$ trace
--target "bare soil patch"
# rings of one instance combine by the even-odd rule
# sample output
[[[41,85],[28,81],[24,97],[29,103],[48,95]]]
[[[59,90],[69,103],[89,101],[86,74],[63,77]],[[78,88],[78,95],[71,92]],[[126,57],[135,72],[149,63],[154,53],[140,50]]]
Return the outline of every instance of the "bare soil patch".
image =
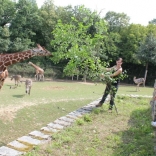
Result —
[[[11,121],[15,118],[16,114],[17,111],[25,107],[36,105],[38,104],[32,103],[28,102],[30,103],[23,102],[21,105],[17,106],[11,105],[4,108],[0,108],[0,119],[2,119],[4,121]]]

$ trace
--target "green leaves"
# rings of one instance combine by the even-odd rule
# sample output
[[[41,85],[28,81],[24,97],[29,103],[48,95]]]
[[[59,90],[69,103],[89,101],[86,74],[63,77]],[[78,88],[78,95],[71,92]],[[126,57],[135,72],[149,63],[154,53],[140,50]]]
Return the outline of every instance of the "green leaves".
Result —
[[[149,34],[146,38],[144,42],[142,42],[139,48],[137,55],[140,60],[147,63],[147,62],[151,62],[155,64],[156,62],[156,36],[153,34]]]
[[[90,23],[85,23],[79,22],[76,18],[72,17],[72,21],[68,24],[63,24],[60,19],[57,24],[52,34],[53,34],[55,39],[51,41],[51,45],[55,47],[55,51],[57,51],[52,60],[55,61],[57,60],[57,62],[65,60],[65,59],[68,60],[67,66],[64,69],[64,74],[67,75],[71,75],[75,74],[75,71],[79,70],[79,74],[83,76],[85,81],[87,77],[91,79],[95,78],[95,75],[97,75],[98,69],[101,63],[99,56],[98,58],[98,53],[102,51],[102,45],[101,47],[103,36],[102,34],[105,32],[105,27],[104,22],[102,26],[102,20],[98,23],[97,21],[96,23],[96,27],[101,31],[96,31],[96,32],[93,37],[92,35],[87,33],[88,32],[88,28],[90,28]]]
[[[122,73],[115,77],[110,77],[110,75],[111,75],[115,72],[112,70],[109,72],[105,71],[100,75],[101,79],[101,82],[105,84],[109,84],[114,83],[119,80],[122,80],[128,77],[127,72],[125,69]]]

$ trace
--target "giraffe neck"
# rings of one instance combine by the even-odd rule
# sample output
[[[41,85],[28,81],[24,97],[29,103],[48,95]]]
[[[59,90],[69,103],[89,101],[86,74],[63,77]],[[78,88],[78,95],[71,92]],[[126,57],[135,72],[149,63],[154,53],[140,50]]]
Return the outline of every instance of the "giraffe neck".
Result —
[[[31,62],[30,63],[35,69],[39,69],[41,68]]]
[[[14,53],[10,54],[4,54],[0,55],[0,72],[2,72],[6,70],[8,66],[16,63],[27,59],[32,57],[36,55],[33,53],[32,54],[32,50],[26,50],[28,51]]]
[[[50,52],[44,48],[42,47],[38,44],[37,43],[37,47],[26,51],[14,53],[8,54],[1,54],[0,57],[0,89],[1,89],[6,78],[8,74],[7,68],[8,66],[16,63],[19,62],[23,61],[30,58],[34,56],[52,56]]]

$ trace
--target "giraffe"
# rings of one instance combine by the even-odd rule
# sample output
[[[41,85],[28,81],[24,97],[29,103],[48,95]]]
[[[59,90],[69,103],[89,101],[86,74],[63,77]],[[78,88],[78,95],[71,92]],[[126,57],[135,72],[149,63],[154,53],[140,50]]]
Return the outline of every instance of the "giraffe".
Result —
[[[0,54],[0,91],[2,87],[6,78],[8,75],[7,67],[10,65],[14,64],[18,62],[23,61],[32,57],[37,56],[51,56],[51,52],[50,52],[43,47],[42,47],[38,44],[37,43],[37,47],[32,49],[26,50],[27,51],[13,53],[7,54]]]
[[[40,80],[44,81],[44,70],[38,66],[34,64],[31,62],[27,63],[31,65],[35,68],[36,72],[35,77],[36,82],[37,80],[42,81]]]
[[[2,72],[0,72],[0,90],[3,85],[4,83],[4,81],[8,76],[9,74],[7,69],[6,69]]]

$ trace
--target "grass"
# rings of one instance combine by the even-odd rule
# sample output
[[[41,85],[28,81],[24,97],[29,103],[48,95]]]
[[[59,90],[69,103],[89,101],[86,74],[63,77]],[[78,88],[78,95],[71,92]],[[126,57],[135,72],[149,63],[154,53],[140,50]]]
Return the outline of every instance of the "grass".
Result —
[[[111,115],[106,112],[108,105],[104,105],[103,108],[96,109],[90,114],[82,119],[79,119],[73,127],[59,133],[54,136],[53,144],[45,147],[37,147],[35,151],[26,154],[30,156],[44,155],[48,156],[53,155],[59,156],[60,155],[81,155],[88,156],[92,155],[111,156],[119,156],[114,153],[119,153],[124,156],[141,156],[137,153],[135,153],[137,148],[147,155],[153,152],[153,131],[150,125],[151,120],[150,107],[149,103],[150,99],[140,98],[131,99],[120,95],[123,94],[128,94],[147,95],[152,96],[153,91],[153,87],[142,87],[140,92],[135,91],[135,86],[121,85],[117,94],[116,103],[119,112],[118,116],[114,111]],[[10,85],[15,84],[8,79],[5,83],[0,93],[1,94],[0,111],[0,127],[1,131],[0,136],[0,146],[4,145],[20,137],[29,133],[34,130],[40,130],[40,128],[60,117],[65,115],[101,97],[106,85],[100,84],[73,82],[62,82],[64,81],[56,82],[52,81],[40,82],[34,82],[30,96],[25,94],[25,90],[24,83],[19,87],[15,89],[10,89]],[[134,150],[134,154],[130,155],[129,152]],[[143,145],[148,141],[148,146]],[[146,152],[142,151],[144,147],[147,151]]]
[[[80,156],[78,155],[87,156],[155,156],[154,149],[154,135],[153,130],[150,124],[151,120],[151,112],[149,106],[149,99],[140,98],[136,98],[132,99],[128,97],[122,97],[118,96],[116,100],[117,105],[119,113],[119,115],[116,114],[115,111],[112,113],[108,113],[107,110],[108,105],[106,103],[102,108],[98,108],[92,111],[92,113],[86,115],[82,118],[78,119],[74,126],[73,126],[58,133],[52,135],[53,139],[51,143],[48,145],[38,147],[33,151],[26,154],[26,156],[53,156],[51,155],[60,156],[64,155],[73,156]]]

